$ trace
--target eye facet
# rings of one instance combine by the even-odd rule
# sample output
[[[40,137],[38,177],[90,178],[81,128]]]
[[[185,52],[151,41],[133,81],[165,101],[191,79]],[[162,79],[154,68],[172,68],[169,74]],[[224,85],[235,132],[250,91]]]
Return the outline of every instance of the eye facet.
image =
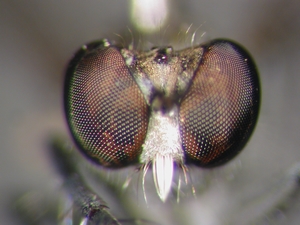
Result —
[[[141,92],[132,77],[118,48],[109,46],[109,43],[103,41],[85,46],[77,53],[71,62],[67,72],[67,76],[65,84],[65,107],[67,119],[71,131],[76,142],[84,154],[98,163],[104,166],[111,167],[118,167],[127,165],[137,161],[145,138],[148,124],[148,107]]]
[[[223,164],[240,152],[251,134],[258,116],[259,100],[260,96],[259,89],[259,84],[257,71],[253,62],[249,55],[239,46],[231,42],[221,40],[217,40],[203,46],[204,50],[202,58],[192,80],[191,85],[187,91],[180,104],[180,129],[186,162],[190,162],[203,167],[209,167]]]

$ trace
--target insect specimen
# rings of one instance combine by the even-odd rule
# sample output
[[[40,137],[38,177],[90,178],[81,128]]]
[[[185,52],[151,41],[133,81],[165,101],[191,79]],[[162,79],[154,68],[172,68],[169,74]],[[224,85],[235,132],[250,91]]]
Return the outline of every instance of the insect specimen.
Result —
[[[154,48],[145,52],[141,52],[119,46],[105,39],[82,46],[72,59],[67,70],[64,91],[65,111],[69,127],[75,142],[81,152],[95,163],[108,168],[121,168],[136,164],[145,175],[151,165],[156,191],[162,201],[166,201],[172,188],[174,170],[182,169],[185,174],[189,165],[195,165],[201,167],[214,167],[226,163],[240,152],[248,140],[257,121],[260,101],[260,91],[258,73],[255,65],[249,54],[239,45],[229,40],[219,39],[179,51],[175,51],[172,47]],[[97,200],[96,208],[94,202],[88,198],[87,204],[79,200],[82,207],[83,218],[87,221],[103,221],[103,219],[95,219],[105,207],[101,200]]]
[[[98,50],[99,57],[106,52],[111,52],[114,48],[116,50],[108,55],[120,56],[125,60],[125,66],[128,70],[126,78],[131,77],[136,84],[132,86],[134,90],[138,90],[142,94],[142,97],[146,101],[147,115],[149,119],[147,123],[144,123],[146,134],[144,142],[141,144],[140,152],[137,153],[136,161],[128,162],[128,167],[121,167],[112,165],[108,169],[103,162],[97,168],[101,174],[107,174],[109,180],[112,172],[119,171],[130,171],[131,174],[128,175],[133,177],[129,187],[123,191],[122,196],[131,196],[131,201],[139,206],[145,201],[143,195],[145,194],[148,203],[148,208],[146,206],[143,211],[146,213],[138,211],[136,214],[128,214],[128,216],[116,214],[116,207],[114,203],[119,204],[122,201],[126,208],[130,208],[130,210],[137,211],[129,201],[124,201],[119,198],[119,195],[112,201],[109,199],[107,192],[95,189],[108,184],[100,179],[94,179],[100,182],[94,186],[88,181],[86,174],[81,173],[81,170],[62,169],[64,177],[65,185],[61,189],[55,187],[54,196],[58,196],[59,190],[64,189],[65,186],[68,193],[72,195],[71,201],[75,201],[74,205],[78,206],[79,212],[73,213],[83,218],[87,215],[94,219],[88,223],[97,223],[96,213],[87,213],[87,205],[84,201],[84,193],[88,193],[81,189],[75,188],[78,183],[70,178],[70,170],[72,173],[85,180],[79,186],[91,185],[92,188],[88,189],[97,191],[97,195],[102,197],[108,204],[100,201],[100,208],[111,212],[118,219],[119,223],[121,218],[145,218],[159,222],[160,224],[241,224],[241,218],[247,221],[245,224],[254,224],[248,221],[251,219],[264,214],[265,211],[260,210],[259,207],[255,207],[257,201],[252,201],[253,195],[257,194],[259,200],[265,199],[260,186],[268,186],[267,193],[271,193],[272,188],[278,187],[275,185],[269,185],[271,179],[281,179],[281,174],[277,172],[291,165],[287,158],[295,158],[294,160],[290,160],[290,163],[299,160],[297,159],[297,113],[293,109],[296,109],[297,101],[293,101],[293,96],[297,96],[297,89],[296,69],[293,77],[291,73],[293,73],[292,68],[298,68],[289,63],[294,62],[298,55],[296,37],[297,32],[294,32],[291,29],[296,24],[295,13],[286,13],[284,15],[292,15],[290,21],[282,23],[282,20],[287,21],[281,18],[286,18],[286,16],[276,17],[277,20],[272,19],[270,15],[276,16],[278,13],[272,13],[272,9],[277,7],[280,13],[285,10],[277,5],[281,5],[278,1],[277,4],[271,4],[270,7],[261,7],[260,3],[252,5],[250,8],[247,3],[242,2],[234,4],[226,3],[217,6],[214,3],[211,6],[197,1],[184,2],[180,4],[180,10],[168,7],[170,10],[168,15],[171,15],[172,18],[161,28],[160,28],[162,35],[153,34],[149,39],[154,38],[148,42],[149,43],[154,42],[142,51],[138,48],[131,49],[126,44],[118,45],[118,42],[105,41],[109,46],[102,46],[100,42],[98,47],[96,46],[86,45],[86,48],[81,50],[83,55],[78,59],[77,64],[74,63],[74,73],[69,73],[75,75],[76,68],[83,67],[83,60],[87,61],[87,57],[91,56],[93,51],[95,55]],[[193,47],[189,48],[191,53],[195,50],[203,49],[202,55],[200,53],[197,70],[191,69],[193,75],[189,80],[190,82],[187,85],[186,93],[174,92],[174,95],[169,94],[165,91],[165,86],[160,89],[156,85],[154,90],[152,81],[159,81],[156,77],[151,79],[146,76],[145,81],[150,81],[148,86],[145,85],[144,89],[148,88],[155,93],[152,99],[143,93],[143,80],[139,84],[137,79],[144,76],[139,75],[141,70],[144,73],[145,69],[137,69],[133,72],[132,69],[141,68],[144,64],[146,69],[148,64],[142,61],[152,54],[167,56],[166,63],[159,64],[160,68],[167,68],[168,65],[171,68],[171,63],[174,62],[176,53],[180,59],[182,50],[177,52],[177,50],[185,49],[177,47],[174,39],[181,29],[183,36],[187,30],[184,23],[185,21],[189,24],[192,22],[199,24],[199,23],[207,23],[208,28],[204,28],[205,31],[214,37],[221,34],[239,40],[243,44],[250,47],[251,51],[253,51],[255,58],[259,64],[264,84],[263,94],[264,93],[263,107],[261,120],[250,145],[243,153],[222,167],[214,167],[212,169],[203,169],[199,166],[200,164],[190,159],[191,154],[187,154],[188,145],[183,145],[187,143],[187,138],[183,144],[183,133],[186,131],[185,128],[189,127],[194,122],[186,123],[189,120],[187,115],[192,115],[192,112],[185,115],[180,113],[180,109],[184,109],[184,101],[188,102],[187,97],[189,94],[195,93],[194,83],[200,75],[200,68],[202,71],[208,71],[207,67],[204,66],[205,59],[210,58],[204,55],[213,56],[209,48],[221,49],[220,43],[214,43],[197,40],[190,45]],[[117,7],[113,3],[105,3],[100,1],[101,7],[87,6],[84,12],[83,5],[88,5],[86,2],[75,9],[67,7],[68,10],[54,10],[49,5],[42,11],[41,15],[33,20],[40,23],[39,31],[45,32],[43,36],[51,37],[48,42],[57,47],[57,53],[62,55],[53,55],[53,58],[60,59],[65,53],[67,55],[71,54],[66,52],[75,50],[79,43],[83,43],[90,38],[105,37],[107,33],[119,32],[121,35],[125,34],[122,31],[127,25],[131,27],[136,26],[128,21],[125,21],[129,16],[125,16],[126,12],[125,7]],[[142,153],[147,150],[146,146],[150,146],[148,135],[150,135],[150,125],[154,123],[152,117],[163,111],[162,115],[166,118],[172,112],[175,112],[176,107],[178,108],[178,129],[177,129],[177,138],[180,141],[178,144],[182,151],[182,155],[179,154],[179,160],[176,157],[173,164],[166,166],[166,174],[161,175],[170,179],[169,180],[159,179],[159,176],[156,177],[159,195],[166,199],[163,204],[157,195],[155,190],[155,185],[151,176],[153,175],[152,163],[142,163]],[[65,162],[71,159],[74,154],[90,148],[82,148],[79,143],[76,145],[81,150],[75,148],[72,150],[72,154],[60,158],[56,157],[56,163],[59,163],[59,159],[66,160],[61,165],[69,165]],[[58,76],[62,75],[60,71],[50,72],[55,68],[58,70],[61,68],[59,65],[49,65],[50,70],[48,68],[38,74],[44,74],[46,78],[47,72],[51,74],[48,76],[56,74]],[[180,184],[180,179],[178,179],[178,173],[185,171],[189,180],[188,185],[184,184],[186,182],[182,178],[183,184]],[[224,171],[230,169],[231,166],[241,167],[232,172],[231,181],[226,176],[223,176]],[[119,141],[119,146],[123,146],[124,140],[127,141],[128,147],[132,142],[130,137],[135,137],[135,134],[128,133],[128,140],[123,138]],[[168,218],[164,221],[160,218],[168,214],[174,217],[184,217],[185,215],[188,219],[183,219],[176,222],[176,219]],[[88,164],[90,161],[83,157],[80,159],[76,158],[74,166],[81,166],[84,161]],[[135,64],[128,63],[125,59],[131,58],[125,55],[127,52],[136,57]],[[127,178],[124,175],[123,180],[112,181],[117,189],[119,187],[121,190],[124,180]],[[190,187],[185,187],[190,185],[194,187],[197,196],[187,196]],[[206,184],[199,180],[198,177],[208,174],[207,180],[211,183]],[[81,24],[76,24],[75,29],[70,26],[73,24],[70,20],[65,20],[63,18],[74,20],[80,19]],[[102,132],[109,135],[105,137],[112,137],[114,141],[118,135],[110,131]],[[37,178],[38,182],[46,185],[55,183],[50,179],[43,181]],[[41,10],[35,10],[34,7],[24,7],[24,4],[19,6],[25,14],[26,9],[32,8],[34,13]],[[245,8],[252,10],[254,8],[258,9],[258,13],[253,17],[253,13],[247,13]],[[116,122],[105,120],[109,127],[121,125]],[[61,218],[68,218],[68,216],[63,216],[64,214],[57,218],[54,216],[52,218],[57,220],[50,224],[57,224],[57,221],[61,221]],[[162,12],[157,10],[165,8],[156,6],[155,13],[150,15],[163,15]],[[195,113],[196,116],[191,118],[201,118],[201,116],[213,116],[209,112],[202,115]],[[57,102],[53,105],[50,102],[44,104],[52,108],[61,106]],[[68,35],[75,38],[61,38],[64,33],[59,28],[64,29]],[[136,28],[138,33],[148,35],[144,28]],[[42,14],[49,11],[49,18],[43,21]],[[130,195],[131,190],[133,193],[137,188],[141,197],[136,197],[137,195]],[[113,88],[116,89],[115,82],[111,82],[110,90],[103,91],[105,94]],[[152,133],[157,134],[155,137],[163,138],[158,132],[163,131],[161,128]],[[190,134],[187,135],[188,137],[198,132],[191,126]],[[159,206],[162,208],[155,214],[150,211]],[[140,13],[142,16],[149,15],[140,9],[134,11]],[[56,19],[62,20],[62,26],[56,26]],[[37,152],[44,152],[43,146],[38,146]],[[56,93],[60,91],[52,88],[50,84],[48,89]],[[248,210],[249,207],[256,208],[256,214]],[[124,104],[123,105],[128,112],[133,108]],[[121,11],[124,12],[124,16],[119,17],[120,11],[115,10],[122,8]],[[60,16],[53,16],[51,12],[60,12]],[[43,130],[52,129],[53,126],[46,125]],[[52,43],[53,35],[57,34],[56,39],[57,42]],[[269,34],[273,34],[272,42],[269,44]],[[164,105],[165,108],[157,107],[159,109],[156,111],[154,106]],[[82,15],[87,15],[88,11],[90,16],[87,16],[90,20],[85,20],[86,16],[82,18]],[[195,109],[198,102],[195,102],[195,106],[191,103],[191,109]],[[46,207],[51,204],[48,201],[44,201],[44,205]],[[143,20],[136,17],[134,19],[135,23]],[[291,34],[279,40],[282,34]],[[179,203],[176,202],[176,194],[179,193]],[[159,25],[163,24],[161,17],[158,18]],[[55,207],[56,211],[62,212],[58,205]],[[152,46],[161,46],[162,47],[150,50]],[[120,68],[120,63],[110,68]],[[67,203],[70,198],[60,198]],[[289,203],[287,204],[289,207],[296,210],[294,206]],[[163,35],[165,39],[164,44],[160,43]],[[107,114],[111,118],[113,114],[111,110]],[[269,206],[270,209],[278,209],[277,206]],[[281,24],[290,29],[281,29]],[[231,42],[227,42],[226,47],[232,46]],[[66,59],[59,61],[66,65]],[[39,106],[32,110],[39,112]],[[289,106],[290,99],[292,103],[290,105],[295,105],[295,108]],[[244,216],[240,216],[240,214],[246,215],[249,218],[246,220]],[[275,33],[273,28],[276,27],[279,32]],[[99,164],[96,158],[93,165]],[[38,88],[45,85],[35,84]],[[138,177],[139,182],[136,182],[133,179]],[[70,210],[72,208],[71,205],[65,207]],[[196,101],[198,99],[196,94],[193,95]],[[116,101],[124,96],[117,96]],[[83,142],[85,140],[83,137],[78,140]],[[176,51],[167,46],[172,45]],[[182,88],[184,82],[177,86]],[[82,134],[77,130],[75,133],[78,135]],[[288,184],[292,179],[282,183]],[[214,216],[216,223],[211,222]],[[291,41],[291,37],[294,36],[295,41]],[[55,117],[54,121],[59,121],[59,118]],[[143,7],[149,11],[149,6]],[[139,40],[139,38],[134,37],[134,41]],[[14,135],[14,140],[20,139]],[[51,164],[51,169],[57,168]],[[202,42],[205,43],[200,46],[197,45]],[[187,61],[186,65],[193,65]],[[215,176],[215,172],[222,173]],[[152,201],[160,202],[156,205]],[[23,46],[32,46],[24,43]],[[137,168],[140,172],[134,173]],[[57,112],[55,113],[56,116],[61,115]],[[32,41],[33,46],[38,46]],[[124,93],[129,93],[129,88]],[[158,181],[161,180],[167,183],[162,183]],[[58,102],[61,102],[62,94]],[[147,102],[149,98],[152,104]],[[168,142],[160,142],[166,145]],[[109,206],[109,210],[103,206]],[[276,199],[269,197],[268,200]],[[60,1],[59,8],[62,8]],[[262,10],[260,17],[259,10]],[[214,34],[214,31],[221,33]],[[191,39],[185,36],[182,38]],[[122,114],[119,119],[122,121]],[[49,121],[43,118],[42,121]],[[144,24],[149,25],[149,21]],[[291,24],[291,26],[286,26],[286,24]],[[172,25],[176,28],[172,30]],[[161,49],[165,49],[166,54]],[[172,180],[171,187],[169,181]],[[35,210],[35,212],[40,212],[40,210]],[[57,85],[60,87],[62,82]],[[292,112],[287,114],[285,111]],[[82,215],[83,210],[86,214]],[[88,9],[94,9],[94,12]],[[242,14],[234,12],[243,12]],[[150,19],[156,17],[150,16]],[[276,26],[273,26],[276,20]],[[236,51],[238,56],[240,52]],[[285,122],[289,120],[290,124]],[[146,145],[146,139],[149,143]],[[293,151],[295,155],[291,156]],[[171,174],[173,170],[173,179]],[[145,191],[141,189],[144,186]],[[64,24],[69,26],[63,27]],[[71,29],[74,33],[69,32]],[[15,155],[20,158],[19,154]],[[79,14],[74,12],[82,12]],[[211,34],[210,30],[214,30]],[[123,165],[123,161],[119,165]],[[144,172],[148,168],[147,173]],[[263,44],[263,39],[266,42]],[[149,58],[149,63],[152,60]],[[184,62],[179,60],[184,65]],[[164,69],[159,69],[160,72]],[[113,105],[113,102],[108,102]],[[202,136],[198,137],[201,140]],[[24,144],[23,147],[25,149],[26,147]],[[33,155],[38,158],[38,155]],[[50,168],[47,171],[52,171]],[[284,216],[289,217],[284,213]],[[132,10],[130,13],[134,14]],[[281,52],[283,48],[285,51]],[[28,56],[22,58],[29,58]],[[155,57],[152,58],[154,62]],[[270,203],[271,201],[264,201]],[[22,27],[23,23],[19,26]],[[282,62],[287,64],[283,65]],[[187,202],[189,205],[186,207]],[[146,6],[146,4],[140,4]],[[109,5],[113,7],[107,7]],[[52,21],[52,25],[49,24]],[[80,98],[82,101],[84,98]],[[31,141],[33,143],[37,141]],[[234,150],[234,148],[228,148]],[[75,219],[73,221],[76,224]]]

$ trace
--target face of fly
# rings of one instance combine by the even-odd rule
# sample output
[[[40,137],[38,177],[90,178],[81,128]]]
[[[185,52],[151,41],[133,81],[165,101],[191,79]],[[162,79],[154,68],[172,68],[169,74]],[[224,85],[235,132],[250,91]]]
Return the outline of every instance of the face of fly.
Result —
[[[140,163],[144,164],[144,172],[146,172],[150,164],[152,164],[153,177],[157,192],[162,201],[165,201],[170,191],[173,178],[174,162],[181,166],[184,164],[184,152],[182,146],[182,141],[180,131],[179,103],[189,87],[193,74],[197,67],[204,50],[200,47],[190,50],[175,53],[171,47],[160,49],[154,49],[146,53],[132,54],[125,49],[121,52],[125,59],[129,69],[147,103],[150,107],[150,111],[147,132],[142,148],[142,152],[139,158]]]
[[[210,167],[219,165],[228,161],[240,152],[252,132],[257,119],[259,104],[259,86],[258,75],[254,64],[248,53],[240,46],[231,41],[223,40],[215,40],[205,44],[179,51],[174,51],[172,47],[156,48],[146,52],[139,52],[112,45],[106,39],[83,46],[71,61],[68,68],[65,85],[65,107],[67,120],[74,139],[82,153],[91,159],[105,167],[122,167],[138,163],[143,165],[145,174],[151,164],[157,192],[161,200],[165,201],[170,191],[173,178],[174,163],[185,169],[185,165],[192,164],[202,167]]]

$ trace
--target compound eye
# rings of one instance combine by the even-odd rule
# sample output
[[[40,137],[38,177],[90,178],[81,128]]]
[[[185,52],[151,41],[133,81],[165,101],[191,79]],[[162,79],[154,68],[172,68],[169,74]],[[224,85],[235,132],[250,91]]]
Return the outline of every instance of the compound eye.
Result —
[[[122,167],[137,162],[141,151],[141,147],[144,141],[146,134],[149,114],[148,107],[144,98],[136,83],[133,79],[119,50],[115,47],[105,47],[99,43],[93,43],[79,51],[71,62],[67,71],[67,75],[65,85],[65,108],[67,120],[72,134],[81,151],[87,156],[101,165],[109,167]]]
[[[260,95],[259,86],[258,74],[253,61],[247,52],[243,48],[232,42],[223,40],[216,40],[205,46],[203,56],[195,73],[190,87],[181,102],[180,107],[180,129],[186,161],[204,167],[210,167],[222,164],[234,157],[243,148],[254,128],[258,115]]]

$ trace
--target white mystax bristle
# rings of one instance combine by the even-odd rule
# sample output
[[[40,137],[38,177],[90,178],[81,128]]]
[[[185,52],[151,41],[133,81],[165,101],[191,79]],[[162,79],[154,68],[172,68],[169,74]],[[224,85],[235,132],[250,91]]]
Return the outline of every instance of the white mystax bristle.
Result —
[[[167,155],[156,154],[156,155],[152,163],[153,171],[153,175],[157,193],[162,201],[165,202],[166,199],[171,189],[172,182],[173,176],[173,158],[172,156],[167,154]]]

